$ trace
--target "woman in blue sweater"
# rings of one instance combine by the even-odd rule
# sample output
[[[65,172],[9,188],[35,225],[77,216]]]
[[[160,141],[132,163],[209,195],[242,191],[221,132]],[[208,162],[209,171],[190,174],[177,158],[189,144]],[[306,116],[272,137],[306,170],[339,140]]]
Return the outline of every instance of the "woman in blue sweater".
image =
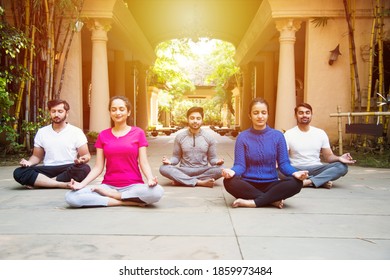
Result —
[[[236,140],[234,166],[230,169],[223,169],[222,174],[224,178],[224,185],[226,190],[237,199],[232,204],[233,207],[260,207],[271,205],[279,208],[283,208],[283,200],[288,198],[300,192],[304,180],[308,175],[308,171],[298,171],[290,165],[286,143],[283,134],[279,131],[271,128],[267,125],[269,105],[263,98],[254,98],[250,104],[250,118],[252,122],[252,127],[240,133]],[[287,176],[284,180],[279,180],[278,175],[277,166],[282,173]]]

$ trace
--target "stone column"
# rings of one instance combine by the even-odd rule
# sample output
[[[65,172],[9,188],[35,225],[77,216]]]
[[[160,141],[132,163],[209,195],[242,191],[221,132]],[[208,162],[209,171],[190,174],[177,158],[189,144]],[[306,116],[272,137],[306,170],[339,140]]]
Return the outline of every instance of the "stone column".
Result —
[[[294,109],[296,105],[295,74],[295,65],[294,46],[296,39],[295,33],[300,27],[301,22],[290,19],[285,20],[280,20],[276,22],[276,26],[280,33],[280,39],[279,37],[280,46],[279,63],[278,82],[276,104],[275,129],[283,131],[292,127],[297,123],[293,116]]]
[[[146,130],[148,126],[148,115],[149,117],[148,108],[148,93],[146,77],[147,72],[147,68],[142,65],[138,67],[138,85],[136,109],[136,123],[135,125],[144,130]]]
[[[125,96],[125,78],[126,80],[125,73],[125,59],[124,52],[122,51],[117,51],[119,50],[115,51],[115,57],[114,68],[115,66],[114,75],[114,95],[118,95]]]
[[[65,71],[64,81],[61,92],[61,98],[65,100],[69,103],[70,107],[69,115],[67,119],[68,122],[82,129],[83,129],[83,96],[82,93],[83,91],[82,86],[83,82],[82,69],[82,51],[81,36],[80,32],[75,32],[69,54],[68,55],[66,68],[72,71]],[[89,104],[84,104],[86,107]]]
[[[150,87],[150,110],[150,123],[148,123],[152,126],[154,126],[158,125],[158,89],[153,87]]]
[[[247,66],[241,67],[242,72],[243,82],[241,101],[241,108],[240,123],[240,127],[241,131],[242,131],[251,127],[251,122],[249,118],[249,105],[253,98],[251,78],[251,68],[249,65],[245,65]]]
[[[109,104],[109,84],[108,69],[107,46],[107,32],[111,27],[108,21],[100,20],[94,20],[89,26],[92,32],[91,41],[92,39],[92,59],[91,82],[92,87],[91,94],[91,102],[90,119],[89,130],[98,132],[111,126],[110,118],[108,108]]]

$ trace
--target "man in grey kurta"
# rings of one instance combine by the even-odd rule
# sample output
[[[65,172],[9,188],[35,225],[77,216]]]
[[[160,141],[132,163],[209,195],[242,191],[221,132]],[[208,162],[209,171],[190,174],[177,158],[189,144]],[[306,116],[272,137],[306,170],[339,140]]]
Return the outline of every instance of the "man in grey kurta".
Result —
[[[201,127],[203,120],[203,109],[200,107],[192,107],[187,111],[188,129],[179,132],[175,137],[172,157],[169,159],[164,156],[162,161],[163,163],[159,170],[162,175],[172,180],[172,184],[175,185],[213,187],[215,181],[221,177],[223,159],[218,159],[216,152],[216,140]]]

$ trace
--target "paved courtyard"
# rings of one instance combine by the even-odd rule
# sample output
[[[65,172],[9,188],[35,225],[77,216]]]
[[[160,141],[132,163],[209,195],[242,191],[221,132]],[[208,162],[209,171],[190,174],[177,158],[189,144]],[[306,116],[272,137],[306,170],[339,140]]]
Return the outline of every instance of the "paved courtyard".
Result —
[[[159,203],[145,208],[127,207],[70,209],[64,201],[65,189],[40,189],[28,190],[17,184],[11,176],[15,166],[0,167],[0,259],[5,260],[195,260],[390,260],[390,170],[352,166],[345,177],[337,180],[331,190],[306,188],[297,195],[287,200],[283,210],[271,207],[253,209],[231,208],[233,197],[224,190],[221,178],[214,188],[191,188],[166,186],[169,181],[161,176],[158,171],[162,156],[171,154],[175,134],[149,138],[148,156],[154,172],[165,189],[165,195]],[[218,142],[218,154],[225,159],[226,165],[230,167],[233,162],[234,138],[213,133]]]

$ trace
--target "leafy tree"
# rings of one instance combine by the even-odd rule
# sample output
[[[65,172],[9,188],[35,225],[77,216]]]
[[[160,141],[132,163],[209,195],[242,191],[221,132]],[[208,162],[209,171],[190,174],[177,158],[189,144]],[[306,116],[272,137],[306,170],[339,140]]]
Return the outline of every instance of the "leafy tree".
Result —
[[[235,83],[235,77],[238,77],[239,69],[235,64],[233,57],[235,53],[235,47],[229,43],[218,40],[202,38],[196,43],[189,39],[177,39],[161,43],[156,49],[157,59],[152,69],[152,73],[153,77],[152,82],[165,90],[172,98],[168,99],[165,93],[159,98],[160,110],[171,111],[175,118],[176,123],[183,123],[185,120],[185,111],[182,112],[184,107],[190,107],[191,101],[187,100],[183,106],[177,104],[184,102],[183,97],[184,93],[195,91],[196,86],[214,86],[217,94],[210,100],[201,105],[205,108],[206,122],[211,124],[220,123],[221,119],[220,113],[224,104],[227,104],[230,111],[234,113],[232,105],[232,87]],[[179,116],[184,113],[184,120]]]
[[[236,66],[234,59],[235,50],[234,46],[228,43],[221,41],[217,40],[215,43],[215,48],[211,53],[209,57],[209,64],[213,66],[214,70],[207,78],[207,81],[215,83],[215,89],[217,93],[217,97],[218,103],[222,105],[227,104],[230,113],[234,114],[232,103],[232,94],[231,90],[233,89],[235,85],[239,85],[240,72],[238,66]]]
[[[66,62],[73,36],[76,31],[75,24],[79,17],[84,0],[15,0],[7,1],[6,10],[9,22],[5,21],[6,17],[2,15],[1,28],[1,43],[0,47],[1,63],[0,75],[1,79],[1,95],[0,100],[2,108],[1,113],[7,117],[2,117],[2,123],[7,120],[8,126],[1,128],[0,132],[7,128],[7,138],[13,146],[17,142],[26,144],[28,150],[31,143],[30,135],[35,133],[30,129],[37,126],[35,124],[40,122],[41,110],[45,110],[48,99],[60,98],[61,88],[66,67]],[[13,123],[14,132],[10,129],[10,123]],[[5,12],[2,7],[1,13]],[[17,135],[21,136],[17,140]]]
[[[29,48],[30,44],[24,33],[7,23],[4,14],[4,10],[0,5],[0,15],[1,19],[0,24],[0,100],[0,134],[4,133],[8,144],[8,151],[13,151],[19,148],[16,141],[18,134],[13,128],[15,119],[11,110],[17,97],[17,89],[20,84],[30,78],[31,78],[26,68],[19,64],[18,56],[21,51]]]

